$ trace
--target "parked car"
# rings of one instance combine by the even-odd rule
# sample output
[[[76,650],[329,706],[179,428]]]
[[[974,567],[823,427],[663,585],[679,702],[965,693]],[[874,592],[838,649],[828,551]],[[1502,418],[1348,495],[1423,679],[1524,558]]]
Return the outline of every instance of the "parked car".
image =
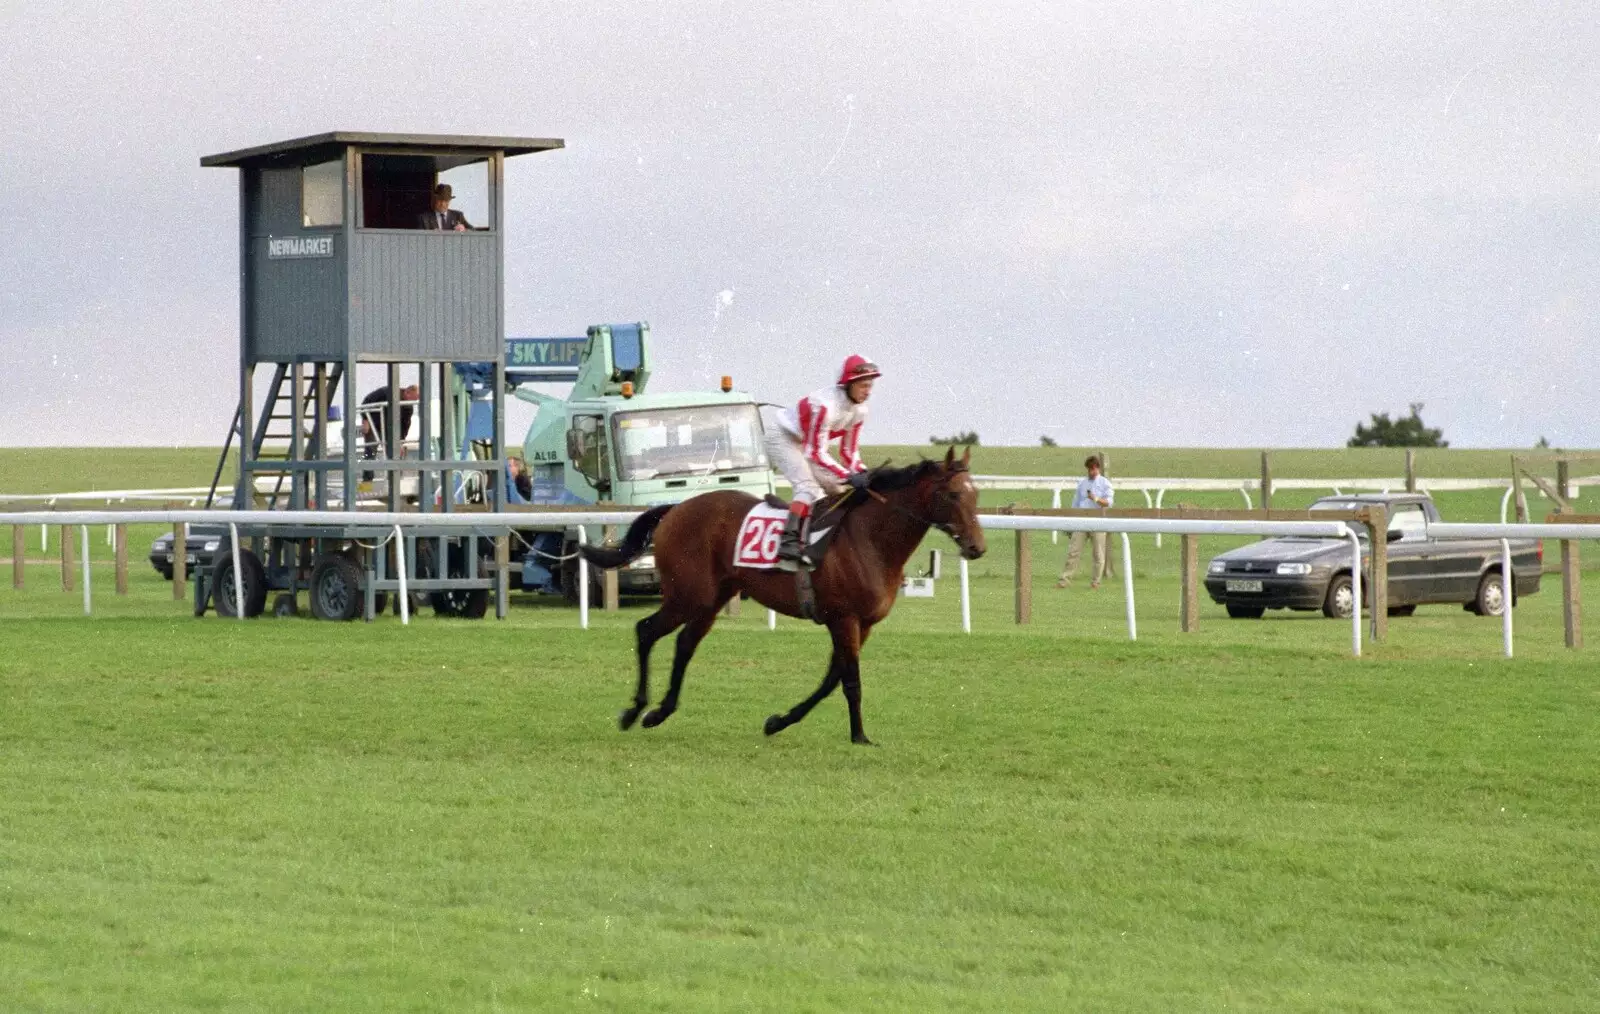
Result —
[[[1313,504],[1311,510],[1349,510],[1378,505],[1387,507],[1388,605],[1390,615],[1411,615],[1419,604],[1458,603],[1471,612],[1498,616],[1506,605],[1499,540],[1438,540],[1428,537],[1429,524],[1442,520],[1434,503],[1425,494],[1368,494],[1324,497]],[[1221,554],[1210,561],[1204,583],[1211,598],[1236,618],[1260,618],[1267,609],[1320,610],[1328,617],[1349,618],[1354,602],[1348,540],[1305,537],[1279,537],[1251,544]],[[1514,595],[1520,597],[1538,592],[1542,567],[1542,544],[1534,540],[1511,540]],[[1364,601],[1370,586],[1370,559],[1365,526],[1353,525],[1362,542]]]
[[[207,568],[211,566],[214,555],[225,538],[225,529],[207,526],[193,525],[186,530],[186,574],[194,575],[197,568]],[[168,580],[173,579],[174,571],[173,534],[169,531],[156,538],[152,544],[149,554],[149,561],[155,570]]]

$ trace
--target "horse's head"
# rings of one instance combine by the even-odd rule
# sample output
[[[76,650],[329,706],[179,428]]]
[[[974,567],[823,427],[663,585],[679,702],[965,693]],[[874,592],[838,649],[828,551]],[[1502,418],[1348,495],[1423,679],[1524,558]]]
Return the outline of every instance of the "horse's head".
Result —
[[[956,541],[964,558],[975,561],[986,553],[985,537],[977,516],[978,492],[969,472],[970,446],[958,460],[951,445],[941,467],[932,480],[934,486],[929,492],[926,509],[928,518]]]
[[[899,513],[945,532],[957,543],[964,557],[973,561],[986,552],[984,535],[977,519],[977,490],[968,471],[970,449],[958,460],[951,447],[943,461],[924,460],[914,465],[899,467],[881,466],[871,471],[868,486],[870,495],[887,502]]]

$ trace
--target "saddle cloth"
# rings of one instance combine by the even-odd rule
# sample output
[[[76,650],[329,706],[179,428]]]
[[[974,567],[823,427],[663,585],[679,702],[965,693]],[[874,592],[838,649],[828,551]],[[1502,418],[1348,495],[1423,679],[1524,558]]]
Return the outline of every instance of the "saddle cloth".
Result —
[[[788,516],[788,508],[763,501],[752,507],[743,520],[735,543],[733,563],[735,567],[768,570],[777,569],[779,544]],[[836,524],[829,524],[825,527],[815,528],[809,533],[807,555],[814,565],[819,562]]]

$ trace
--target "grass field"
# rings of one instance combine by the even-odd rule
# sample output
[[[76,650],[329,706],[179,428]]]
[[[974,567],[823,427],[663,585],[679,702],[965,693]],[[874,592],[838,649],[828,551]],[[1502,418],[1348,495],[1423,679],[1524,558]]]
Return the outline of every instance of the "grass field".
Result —
[[[32,530],[27,590],[0,589],[0,1011],[954,1010],[1589,1011],[1600,1003],[1600,786],[1595,649],[1564,650],[1555,583],[1517,607],[1517,659],[1500,658],[1498,622],[1425,606],[1359,660],[1348,658],[1348,625],[1300,615],[1237,623],[1206,602],[1198,634],[1178,634],[1176,540],[1134,539],[1140,641],[1126,641],[1120,589],[1051,588],[1061,549],[1035,536],[1034,623],[1012,624],[1012,538],[998,534],[974,570],[974,635],[962,636],[952,581],[932,600],[904,600],[864,652],[865,719],[880,749],[852,748],[838,696],[781,736],[764,739],[760,722],[814,687],[828,650],[821,630],[786,619],[771,633],[757,608],[720,623],[695,659],[680,712],[661,729],[618,734],[613,719],[631,692],[631,624],[649,607],[635,603],[579,632],[572,611],[520,598],[508,621],[323,624],[311,620],[197,621],[141,559],[150,529],[135,529],[132,594],[113,596],[103,532],[94,532],[95,615],[86,619]],[[1464,520],[1498,515],[1494,492],[1441,496],[1447,514]],[[0,488],[16,489],[14,452],[2,453]],[[671,647],[659,645],[657,696]]]

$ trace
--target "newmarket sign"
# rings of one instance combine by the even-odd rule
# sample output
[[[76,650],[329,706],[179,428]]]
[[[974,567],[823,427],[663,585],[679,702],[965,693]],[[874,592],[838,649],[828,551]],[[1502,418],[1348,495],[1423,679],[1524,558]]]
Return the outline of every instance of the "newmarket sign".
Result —
[[[329,258],[333,256],[333,234],[316,236],[300,237],[268,237],[268,259],[315,258]]]

